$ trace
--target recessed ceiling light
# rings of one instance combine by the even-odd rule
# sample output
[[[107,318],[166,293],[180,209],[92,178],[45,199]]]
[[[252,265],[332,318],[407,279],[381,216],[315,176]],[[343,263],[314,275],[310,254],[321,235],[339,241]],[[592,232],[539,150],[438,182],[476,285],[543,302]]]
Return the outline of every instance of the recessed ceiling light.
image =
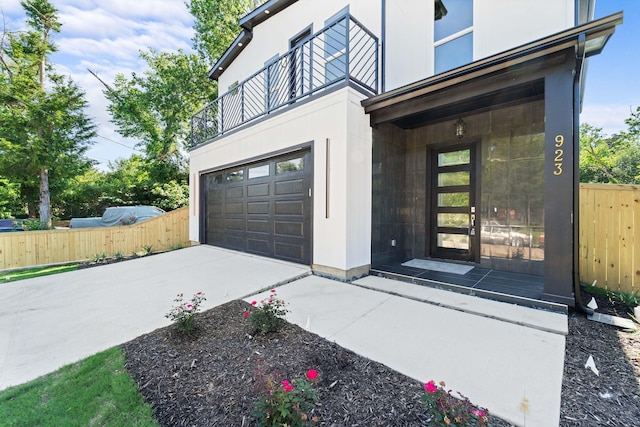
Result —
[[[266,13],[264,14],[268,14],[271,12],[267,9],[266,8],[264,12]]]
[[[223,67],[219,67],[219,70],[223,70]]]
[[[244,44],[240,42],[239,41],[238,46],[242,47],[243,45]]]

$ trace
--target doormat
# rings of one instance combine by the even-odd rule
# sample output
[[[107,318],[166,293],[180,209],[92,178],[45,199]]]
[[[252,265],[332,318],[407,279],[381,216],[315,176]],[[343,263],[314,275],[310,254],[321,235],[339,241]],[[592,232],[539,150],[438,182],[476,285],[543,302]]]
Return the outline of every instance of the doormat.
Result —
[[[448,263],[429,260],[419,259],[414,259],[401,264],[405,266],[435,271],[464,275],[474,268],[473,266],[470,266],[452,263]]]

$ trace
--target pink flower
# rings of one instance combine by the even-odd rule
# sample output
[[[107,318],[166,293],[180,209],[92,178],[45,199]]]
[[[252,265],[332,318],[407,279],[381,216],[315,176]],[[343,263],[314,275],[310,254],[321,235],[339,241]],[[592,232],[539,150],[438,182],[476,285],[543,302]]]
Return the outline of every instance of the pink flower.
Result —
[[[471,412],[476,416],[479,418],[483,418],[485,415],[483,411],[476,409],[472,409]]]
[[[200,295],[203,293],[200,291],[196,293],[198,294],[196,295]]]
[[[318,374],[317,370],[311,369],[306,373],[306,375],[309,380],[313,380],[317,378]]]
[[[425,390],[429,393],[435,393],[437,390],[437,388],[434,381],[433,380],[426,383],[425,384]]]
[[[275,293],[277,291],[275,289],[271,289],[270,291],[271,293]]]
[[[243,314],[244,319],[245,318],[248,318],[250,314],[248,314],[250,313],[245,311]]]
[[[192,304],[188,304],[186,305],[187,309],[191,309],[193,307]]]
[[[284,380],[283,379],[282,384],[284,388],[285,392],[289,392],[294,390],[294,388],[290,383],[288,380]]]
[[[256,304],[257,306],[257,300],[256,302],[255,300],[251,302],[251,305],[255,306]]]

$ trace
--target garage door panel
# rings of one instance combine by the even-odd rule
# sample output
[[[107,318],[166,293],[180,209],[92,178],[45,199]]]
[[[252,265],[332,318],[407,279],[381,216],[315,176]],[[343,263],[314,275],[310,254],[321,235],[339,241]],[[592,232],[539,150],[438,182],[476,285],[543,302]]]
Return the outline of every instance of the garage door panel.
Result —
[[[257,239],[247,239],[248,251],[250,252],[267,255],[267,257],[270,253],[269,240]]]
[[[209,203],[208,206],[207,212],[207,216],[211,218],[212,217],[214,218],[222,216],[224,211],[224,206],[223,204],[213,203]]]
[[[258,202],[248,202],[247,205],[247,212],[249,215],[254,214],[269,214],[269,210],[270,202],[268,201],[262,201]]]
[[[237,214],[242,215],[244,212],[244,203],[240,202],[237,202],[233,203],[227,203],[225,206],[225,213],[228,214]]]
[[[275,242],[275,256],[286,259],[297,261],[304,259],[304,255],[303,246],[300,244],[290,244],[282,242]]]
[[[303,177],[302,178],[290,180],[275,182],[275,195],[302,195],[305,191],[305,187]]]
[[[242,186],[238,186],[236,187],[227,187],[225,190],[225,196],[226,200],[233,199],[239,199],[243,198],[244,194],[244,187]]]
[[[295,222],[275,221],[275,234],[282,236],[289,236],[300,237],[304,236],[303,227],[303,223],[299,222]]]
[[[247,196],[249,197],[268,196],[269,194],[269,184],[267,181],[267,183],[248,185],[247,188]]]
[[[276,215],[304,215],[304,200],[279,200],[275,202],[275,211]]]
[[[225,226],[226,230],[244,231],[244,220],[241,218],[228,218],[225,220]]]
[[[240,236],[226,235],[225,238],[225,242],[224,246],[230,249],[232,249],[241,251],[245,251],[245,240],[244,238]]]
[[[247,223],[247,230],[248,232],[252,232],[269,233],[269,228],[270,230],[269,223],[270,223],[268,219],[264,219],[266,220],[248,220]]]

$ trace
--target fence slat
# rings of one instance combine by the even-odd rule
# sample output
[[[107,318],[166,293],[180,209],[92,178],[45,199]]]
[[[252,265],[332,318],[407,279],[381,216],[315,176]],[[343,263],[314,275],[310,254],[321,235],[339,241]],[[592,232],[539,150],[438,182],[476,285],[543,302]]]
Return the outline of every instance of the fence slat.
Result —
[[[640,187],[636,185],[602,184],[580,184],[580,281],[590,284],[596,279],[599,287],[613,291],[628,293],[640,292],[640,221]]]
[[[154,252],[168,250],[178,245],[188,246],[190,244],[188,236],[188,207],[184,207],[134,225],[97,228],[52,230],[0,233],[0,270],[40,265],[87,260],[102,254],[113,256],[117,253],[128,255],[142,250],[144,246],[151,246]]]

